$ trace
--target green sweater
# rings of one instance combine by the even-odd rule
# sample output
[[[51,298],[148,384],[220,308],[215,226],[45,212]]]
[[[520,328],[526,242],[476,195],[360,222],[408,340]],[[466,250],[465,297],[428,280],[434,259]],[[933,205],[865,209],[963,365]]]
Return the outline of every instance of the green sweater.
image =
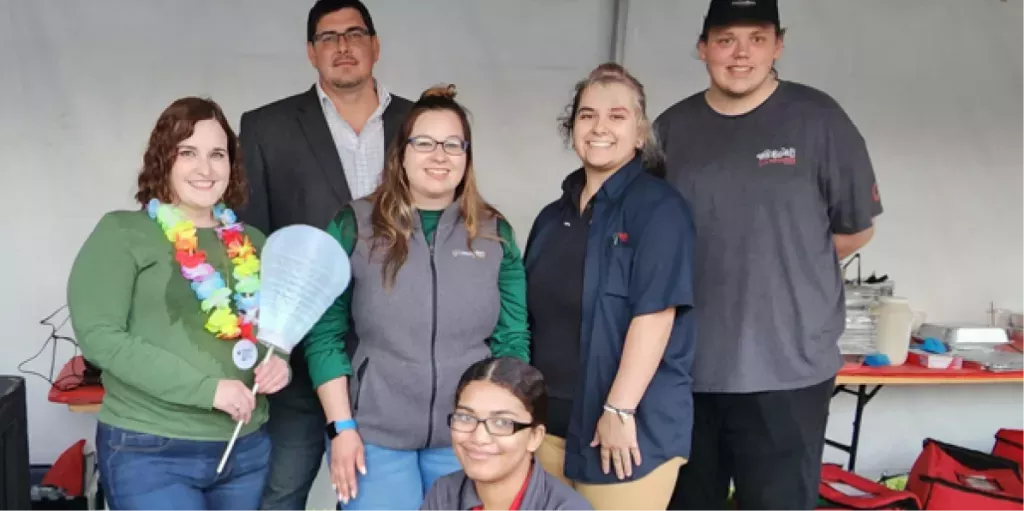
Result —
[[[235,424],[229,415],[212,407],[218,380],[238,379],[252,386],[253,370],[242,371],[233,364],[232,349],[235,342],[218,339],[204,328],[207,317],[173,255],[173,248],[156,221],[142,211],[121,211],[105,214],[87,239],[74,261],[68,284],[68,306],[74,332],[85,358],[101,368],[105,394],[98,420],[105,424],[147,434],[196,440],[229,440]],[[213,228],[196,229],[200,249],[205,250],[208,262],[219,271],[229,287],[234,286],[231,263]],[[260,394],[250,422],[242,428],[241,434],[252,432],[267,420],[268,408],[265,396]],[[245,231],[259,254],[266,239],[262,233],[248,225]],[[261,359],[266,349],[259,345]]]
[[[499,233],[504,250],[497,284],[501,301],[501,310],[492,336],[491,351],[496,356],[513,356],[529,362],[529,334],[527,321],[525,268],[510,225],[502,219],[499,223]],[[351,326],[350,306],[353,287],[351,284],[314,326],[305,342],[305,353],[314,389],[328,381],[352,374],[351,362],[345,350],[344,341]],[[355,215],[351,208],[344,208],[328,225],[327,232],[339,242],[349,255],[354,251],[357,236]],[[423,232],[427,240],[431,239],[443,212],[419,210]]]

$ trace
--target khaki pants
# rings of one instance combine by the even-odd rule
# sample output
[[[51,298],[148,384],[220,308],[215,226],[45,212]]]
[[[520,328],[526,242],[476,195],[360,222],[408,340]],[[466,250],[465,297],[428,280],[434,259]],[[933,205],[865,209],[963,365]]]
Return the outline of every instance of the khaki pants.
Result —
[[[671,497],[673,493],[680,467],[686,462],[683,458],[674,458],[662,464],[642,478],[620,483],[602,484],[588,484],[567,480],[564,475],[565,439],[548,434],[535,455],[547,472],[555,476],[574,489],[592,504],[595,510],[616,509],[631,509],[642,510],[667,509]]]

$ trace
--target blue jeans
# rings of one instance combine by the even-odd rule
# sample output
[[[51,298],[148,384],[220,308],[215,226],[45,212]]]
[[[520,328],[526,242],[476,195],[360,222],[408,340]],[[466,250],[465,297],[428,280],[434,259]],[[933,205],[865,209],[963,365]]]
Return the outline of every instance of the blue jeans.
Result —
[[[267,476],[271,444],[265,428],[238,438],[223,473],[217,476],[216,469],[227,443],[220,441],[201,441],[170,438],[135,432],[99,423],[97,428],[96,443],[101,482],[111,510],[130,509],[257,509]]]
[[[364,444],[367,475],[357,474],[357,497],[340,507],[346,510],[391,509],[415,510],[419,509],[426,495],[437,478],[462,469],[451,447],[414,450],[395,450]],[[330,459],[329,442],[327,459],[329,467]]]

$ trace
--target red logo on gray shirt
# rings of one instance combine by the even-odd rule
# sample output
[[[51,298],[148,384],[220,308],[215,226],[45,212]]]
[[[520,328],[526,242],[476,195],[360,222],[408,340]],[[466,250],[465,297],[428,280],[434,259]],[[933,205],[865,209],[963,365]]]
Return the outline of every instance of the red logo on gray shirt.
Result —
[[[757,154],[756,156],[759,162],[759,166],[774,164],[795,165],[796,163],[796,149],[792,147],[788,148],[784,147],[777,149],[771,149],[765,150]]]

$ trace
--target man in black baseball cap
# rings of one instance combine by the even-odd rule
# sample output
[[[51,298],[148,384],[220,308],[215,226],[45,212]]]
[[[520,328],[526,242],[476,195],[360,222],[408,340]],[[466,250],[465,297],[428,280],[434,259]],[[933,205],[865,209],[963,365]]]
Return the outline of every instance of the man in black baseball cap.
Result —
[[[693,272],[698,336],[693,366],[694,418],[691,456],[679,476],[670,509],[724,509],[731,481],[735,487],[735,504],[742,509],[813,509],[816,505],[829,404],[842,360],[837,344],[845,326],[845,299],[839,261],[857,251],[872,238],[874,217],[882,212],[872,165],[863,138],[837,101],[818,89],[778,78],[773,68],[783,51],[783,34],[776,0],[712,0],[696,47],[709,73],[709,87],[673,105],[657,118],[654,125],[665,152],[667,177],[690,203],[696,229]]]
[[[779,28],[780,24],[777,0],[712,0],[704,20],[702,35],[707,35],[709,28],[726,26],[745,22],[756,23],[770,23]]]

